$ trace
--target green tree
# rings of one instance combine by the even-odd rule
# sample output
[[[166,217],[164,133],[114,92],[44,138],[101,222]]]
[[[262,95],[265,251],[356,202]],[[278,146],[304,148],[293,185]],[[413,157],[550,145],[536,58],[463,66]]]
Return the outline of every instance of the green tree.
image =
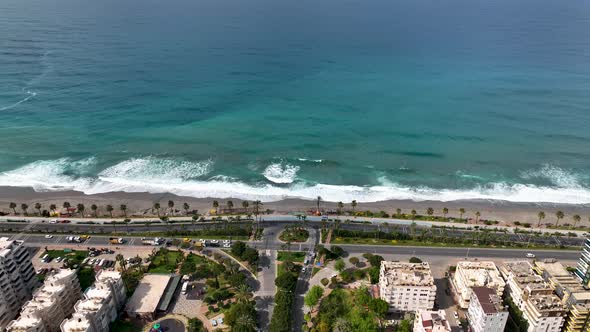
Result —
[[[434,209],[430,207],[428,207],[426,212],[429,217],[433,217],[432,216],[434,213]]]
[[[256,310],[254,304],[251,302],[238,302],[231,306],[229,310],[225,313],[225,323],[230,326],[232,332],[252,332],[256,331]]]
[[[320,214],[320,204],[322,200],[322,197],[321,196],[317,196],[316,200],[317,210],[317,214]]]
[[[173,216],[174,214],[174,208],[175,204],[174,201],[170,200],[169,200],[167,204],[168,206],[169,214],[170,212]]]
[[[341,215],[344,207],[344,205],[342,201],[340,201],[340,203],[339,201],[337,205],[338,209],[338,215]]]
[[[242,284],[237,287],[237,288],[234,296],[237,301],[242,303],[246,303],[250,301],[252,299],[253,295],[250,288],[247,284]]]
[[[443,215],[446,220],[446,218],[447,214],[449,213],[449,209],[445,207],[442,209],[442,211]]]
[[[188,215],[190,207],[188,203],[184,202],[186,203],[183,203],[183,208],[185,212],[185,215]]]
[[[304,302],[306,306],[312,307],[318,304],[319,301],[323,294],[323,288],[317,285],[313,285],[307,293],[304,298]]]
[[[98,217],[97,213],[98,207],[96,204],[92,204],[91,206],[91,210],[92,210],[95,217]]]
[[[482,214],[478,211],[476,211],[475,216],[476,216],[475,223],[477,224],[481,215]]]
[[[228,209],[230,212],[230,214],[232,214],[234,205],[232,200],[228,200],[226,203],[226,205]]]
[[[248,211],[249,204],[248,201],[242,201],[242,203],[241,203],[243,208],[244,208],[245,213],[249,212]]]
[[[197,318],[192,318],[188,320],[187,332],[204,332],[206,331],[204,327],[202,322]]]
[[[401,216],[402,212],[402,209],[400,208],[396,208],[396,216],[399,216],[397,217]]]
[[[576,214],[576,215],[573,216],[574,224],[573,223],[573,228],[575,228],[577,224],[577,223],[581,221],[581,216]]]
[[[459,210],[460,214],[460,219],[463,219],[463,215],[467,212],[466,211],[464,208],[460,208]]]
[[[42,206],[40,202],[39,204],[38,202],[34,204],[34,208],[37,210],[39,215],[41,215],[41,210]]]
[[[28,205],[26,203],[22,203],[21,206],[21,210],[23,211],[24,215],[28,215],[27,208],[28,210]]]
[[[17,204],[13,202],[10,202],[9,205],[10,209],[12,209],[14,214],[16,215],[17,214],[16,210]]]
[[[555,227],[557,227],[560,220],[564,218],[565,214],[561,211],[557,211],[555,214],[557,219],[556,220]]]
[[[154,202],[153,209],[156,210],[157,216],[160,217],[160,210],[161,206],[159,202],[156,202],[155,204]]]
[[[416,217],[417,213],[417,211],[413,209],[414,210],[411,210],[412,221],[414,221]]]
[[[335,263],[335,268],[338,272],[342,272],[345,268],[346,267],[345,263],[342,259],[338,259]]]
[[[355,208],[357,207],[357,202],[356,200],[352,200],[351,204],[352,210],[352,212],[353,216],[355,212]]]
[[[77,210],[81,217],[84,217],[84,212],[85,208],[84,204],[80,203],[78,203],[77,206]]]
[[[545,219],[546,215],[545,216],[545,212],[541,211],[539,211],[537,215],[538,217],[538,222],[537,227],[540,227],[541,220]]]
[[[64,209],[68,209],[72,206],[71,205],[70,203],[66,201],[67,202],[64,202],[62,206],[63,206]]]
[[[212,203],[212,206],[215,210],[215,214],[218,214],[219,202],[216,200],[215,199]]]
[[[54,214],[57,208],[56,204],[50,204],[49,208]]]
[[[106,211],[109,212],[109,213],[112,219],[113,217],[113,213],[112,213],[114,209],[112,205],[108,204],[107,206],[106,204]]]
[[[409,260],[410,263],[422,263],[422,260],[420,258],[416,257],[411,257]]]
[[[120,210],[121,211],[122,211],[125,218],[127,217],[127,212],[126,214],[127,209],[127,205],[125,204],[121,204],[119,208]]]

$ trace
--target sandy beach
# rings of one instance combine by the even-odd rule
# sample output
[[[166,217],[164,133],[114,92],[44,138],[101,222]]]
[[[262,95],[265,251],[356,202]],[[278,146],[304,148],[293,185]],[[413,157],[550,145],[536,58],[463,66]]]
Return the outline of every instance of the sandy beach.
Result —
[[[449,217],[459,217],[459,209],[463,208],[467,211],[464,216],[474,218],[476,210],[481,213],[481,219],[497,220],[505,222],[511,222],[518,221],[536,224],[538,220],[537,213],[544,210],[546,217],[541,223],[555,223],[555,212],[561,210],[566,214],[560,224],[573,224],[572,216],[578,214],[583,218],[579,225],[590,226],[588,219],[590,215],[590,205],[580,205],[541,203],[518,203],[502,201],[465,200],[448,202],[432,201],[389,200],[380,202],[358,203],[356,210],[385,211],[390,214],[399,208],[405,213],[409,213],[413,208],[420,214],[426,214],[427,207],[432,207],[435,211],[435,215],[441,215],[444,207],[449,209]],[[114,216],[120,215],[119,205],[127,204],[127,215],[142,215],[149,214],[154,203],[159,202],[163,209],[167,207],[168,200],[174,201],[176,209],[182,210],[182,203],[188,203],[191,209],[197,209],[202,214],[206,214],[212,207],[213,200],[217,200],[222,207],[229,199],[185,197],[167,193],[160,194],[116,192],[92,195],[74,191],[52,192],[35,192],[32,188],[10,187],[0,187],[0,211],[10,212],[9,203],[13,202],[17,204],[17,212],[21,213],[19,204],[24,203],[29,204],[29,212],[34,212],[33,205],[40,202],[46,210],[51,203],[61,207],[64,201],[70,202],[72,206],[82,202],[88,211],[91,204],[97,204],[101,215],[106,214],[105,207],[108,203],[115,207]],[[296,199],[286,199],[280,201],[264,203],[263,209],[269,209],[279,213],[302,212],[315,208],[315,201]],[[320,206],[324,209],[337,209],[337,202],[322,201]],[[231,199],[235,207],[241,207],[241,199]],[[351,209],[350,204],[345,204],[345,210]]]

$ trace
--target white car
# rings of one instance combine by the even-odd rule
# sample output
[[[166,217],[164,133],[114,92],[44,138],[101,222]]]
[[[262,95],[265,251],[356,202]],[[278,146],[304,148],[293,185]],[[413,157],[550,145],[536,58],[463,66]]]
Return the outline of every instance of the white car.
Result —
[[[45,239],[50,239],[54,237],[51,235],[45,235],[45,237],[44,235]]]
[[[303,267],[301,271],[303,273],[307,272],[306,271],[306,267]]]
[[[231,244],[227,243],[226,243],[222,245],[224,246],[222,247],[227,248],[231,248]]]
[[[229,240],[223,240],[223,243],[228,244],[232,242]]]
[[[211,322],[212,326],[216,327],[217,325],[217,321],[213,319]]]
[[[536,256],[532,253],[527,253],[526,256],[528,258],[535,258]]]
[[[454,318],[458,320],[459,318],[459,316],[457,312],[455,311],[453,314]]]
[[[217,244],[220,242],[217,240],[211,240],[210,242],[213,244]]]
[[[56,224],[57,222],[57,220],[55,219],[53,219],[48,222],[51,224]]]

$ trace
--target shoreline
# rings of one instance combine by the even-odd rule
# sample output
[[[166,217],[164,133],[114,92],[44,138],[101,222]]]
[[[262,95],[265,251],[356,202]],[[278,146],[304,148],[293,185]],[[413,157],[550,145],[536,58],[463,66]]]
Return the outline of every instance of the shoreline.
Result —
[[[94,204],[99,205],[99,214],[107,213],[104,209],[108,203],[114,206],[113,216],[120,215],[119,204],[127,204],[128,215],[145,215],[150,212],[154,203],[159,201],[163,210],[167,208],[168,199],[174,201],[176,209],[181,210],[184,202],[188,203],[191,210],[196,209],[201,214],[207,214],[212,208],[212,201],[217,200],[221,208],[228,200],[232,200],[235,208],[241,208],[241,199],[198,198],[181,196],[169,193],[139,193],[113,192],[88,195],[78,191],[44,192],[37,192],[29,187],[6,187],[0,186],[0,211],[10,212],[9,203],[13,202],[17,204],[17,212],[21,213],[19,204],[26,203],[29,207],[29,211],[34,212],[34,203],[41,203],[44,209],[48,208],[49,204],[55,204],[60,208],[65,200],[69,202],[74,206],[79,203],[86,205],[86,210],[90,212],[89,205]],[[576,213],[583,218],[577,225],[590,226],[590,204],[520,203],[506,201],[462,200],[445,202],[435,201],[387,200],[378,202],[358,203],[355,211],[362,211],[369,210],[377,212],[382,210],[390,214],[399,208],[408,215],[413,208],[421,215],[426,215],[426,209],[430,207],[434,209],[434,215],[441,215],[443,207],[449,209],[448,217],[460,217],[459,208],[466,209],[465,218],[475,218],[475,211],[481,212],[481,219],[496,220],[504,222],[528,222],[534,225],[539,221],[537,215],[539,211],[545,211],[546,217],[540,224],[552,223],[556,221],[555,212],[559,210],[565,213],[565,217],[560,221],[560,225],[573,223],[572,216]],[[316,201],[293,198],[289,198],[278,201],[263,203],[262,210],[269,209],[279,213],[305,212],[316,207]],[[337,209],[337,202],[321,201],[321,209]],[[345,202],[343,210],[351,210],[351,205]]]

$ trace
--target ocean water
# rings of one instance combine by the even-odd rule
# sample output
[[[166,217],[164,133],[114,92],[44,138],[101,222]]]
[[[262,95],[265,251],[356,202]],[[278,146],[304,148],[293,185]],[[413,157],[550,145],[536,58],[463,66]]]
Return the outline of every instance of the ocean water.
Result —
[[[197,197],[232,197],[270,201],[288,197],[365,202],[389,199],[439,200],[470,199],[499,199],[524,202],[590,203],[590,2],[543,0],[337,0],[308,1],[241,0],[4,0],[0,2],[0,186],[30,186],[40,191],[73,189],[89,193],[116,191],[141,192],[169,192]]]

